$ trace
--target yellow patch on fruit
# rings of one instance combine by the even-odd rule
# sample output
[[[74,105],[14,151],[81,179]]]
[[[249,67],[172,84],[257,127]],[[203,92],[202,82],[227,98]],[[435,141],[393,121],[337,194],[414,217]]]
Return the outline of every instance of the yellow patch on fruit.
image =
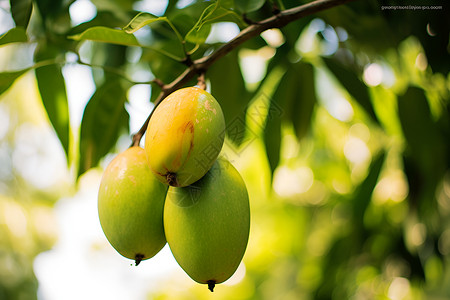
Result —
[[[149,166],[160,181],[169,185],[180,187],[189,185],[201,178],[210,169],[220,152],[223,145],[225,130],[225,121],[220,105],[211,94],[199,88],[189,87],[178,90],[171,94],[156,108],[148,125],[145,141],[145,149]]]

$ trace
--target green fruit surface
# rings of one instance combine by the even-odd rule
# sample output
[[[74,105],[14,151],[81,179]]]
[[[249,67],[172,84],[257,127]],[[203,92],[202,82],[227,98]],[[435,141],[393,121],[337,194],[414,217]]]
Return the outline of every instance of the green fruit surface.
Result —
[[[166,243],[163,226],[163,210],[167,187],[156,179],[148,167],[144,150],[139,147],[133,147],[126,150],[113,159],[106,169],[101,181],[98,197],[98,210],[101,226],[110,244],[122,255],[128,258],[136,260],[137,265],[141,260],[153,257]]]
[[[233,275],[242,260],[248,241],[250,225],[250,211],[248,195],[245,184],[237,170],[226,160],[219,159],[202,179],[190,186],[182,188],[169,187],[164,210],[164,223],[167,241],[174,256],[178,263],[193,280],[200,283],[221,283]]]
[[[149,122],[146,134],[145,145],[149,166],[160,181],[168,185],[181,187],[189,185],[200,179],[211,167],[222,149],[225,131],[225,123],[223,113],[219,104],[211,94],[199,88],[193,87],[188,87],[176,91],[169,95],[155,110]]]

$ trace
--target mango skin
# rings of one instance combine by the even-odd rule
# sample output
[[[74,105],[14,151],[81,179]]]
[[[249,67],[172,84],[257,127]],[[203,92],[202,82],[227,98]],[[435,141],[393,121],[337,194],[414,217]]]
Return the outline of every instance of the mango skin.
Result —
[[[104,233],[115,250],[125,257],[136,261],[136,266],[141,261],[152,257],[162,249],[166,242],[163,225],[163,211],[165,198],[167,191],[167,186],[159,182],[152,173],[148,166],[144,149],[137,147],[131,147],[115,157],[107,167],[103,175],[100,185],[98,197],[98,210],[100,222]]]
[[[149,122],[146,133],[145,146],[149,166],[159,180],[167,185],[182,187],[190,185],[202,177],[212,166],[223,146],[225,130],[225,122],[222,110],[219,104],[212,95],[202,89],[194,87],[189,87],[175,91],[162,101],[153,114]]]
[[[250,226],[250,208],[247,190],[244,182],[237,170],[227,160],[219,159],[205,176],[193,185],[182,188],[169,187],[164,208],[164,224],[167,241],[177,262],[194,281],[208,285],[211,291],[215,284],[224,282],[236,271],[243,257],[248,242]]]

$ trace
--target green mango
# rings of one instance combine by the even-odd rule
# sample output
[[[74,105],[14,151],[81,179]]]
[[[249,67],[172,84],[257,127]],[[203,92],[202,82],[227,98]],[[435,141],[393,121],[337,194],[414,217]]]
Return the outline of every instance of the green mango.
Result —
[[[250,226],[250,210],[248,194],[245,184],[238,171],[227,161],[219,158],[204,177],[190,186],[181,188],[169,187],[164,208],[164,226],[167,240],[170,248],[177,262],[192,279],[199,283],[208,284],[208,288],[212,291],[215,285],[223,282],[233,275],[242,260],[248,241]]]
[[[98,197],[98,210],[100,222],[104,233],[111,245],[124,257],[135,260],[137,266],[141,261],[152,257],[161,250],[166,243],[163,225],[163,213],[164,203],[167,191],[167,186],[158,181],[149,169],[144,149],[137,147],[131,147],[115,157],[107,167],[103,175],[100,185]]]
[[[222,149],[225,133],[225,123],[223,113],[219,104],[213,96],[204,90],[196,87],[187,87],[176,91],[165,98],[155,110],[148,124],[145,140],[145,148],[150,168],[161,182],[173,186],[181,187],[189,185],[200,179],[211,167]]]

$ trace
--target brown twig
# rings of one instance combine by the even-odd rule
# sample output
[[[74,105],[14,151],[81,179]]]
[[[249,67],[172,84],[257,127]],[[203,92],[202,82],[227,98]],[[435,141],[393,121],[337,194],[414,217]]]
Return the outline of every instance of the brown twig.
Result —
[[[205,72],[201,72],[200,75],[199,75],[197,80],[198,80],[197,86],[202,89],[205,90],[206,90],[207,86],[206,85]]]
[[[291,22],[306,16],[340,5],[353,1],[354,0],[318,0],[293,8],[281,11],[277,14],[264,20],[260,21],[245,28],[234,38],[219,48],[208,56],[195,60],[187,67],[185,71],[169,84],[165,84],[161,87],[161,91],[154,103],[156,105],[138,132],[133,135],[132,147],[138,145],[147,128],[150,119],[154,111],[161,101],[171,93],[180,88],[197,74],[204,72],[219,59],[224,56],[243,43],[269,29],[283,27]]]

